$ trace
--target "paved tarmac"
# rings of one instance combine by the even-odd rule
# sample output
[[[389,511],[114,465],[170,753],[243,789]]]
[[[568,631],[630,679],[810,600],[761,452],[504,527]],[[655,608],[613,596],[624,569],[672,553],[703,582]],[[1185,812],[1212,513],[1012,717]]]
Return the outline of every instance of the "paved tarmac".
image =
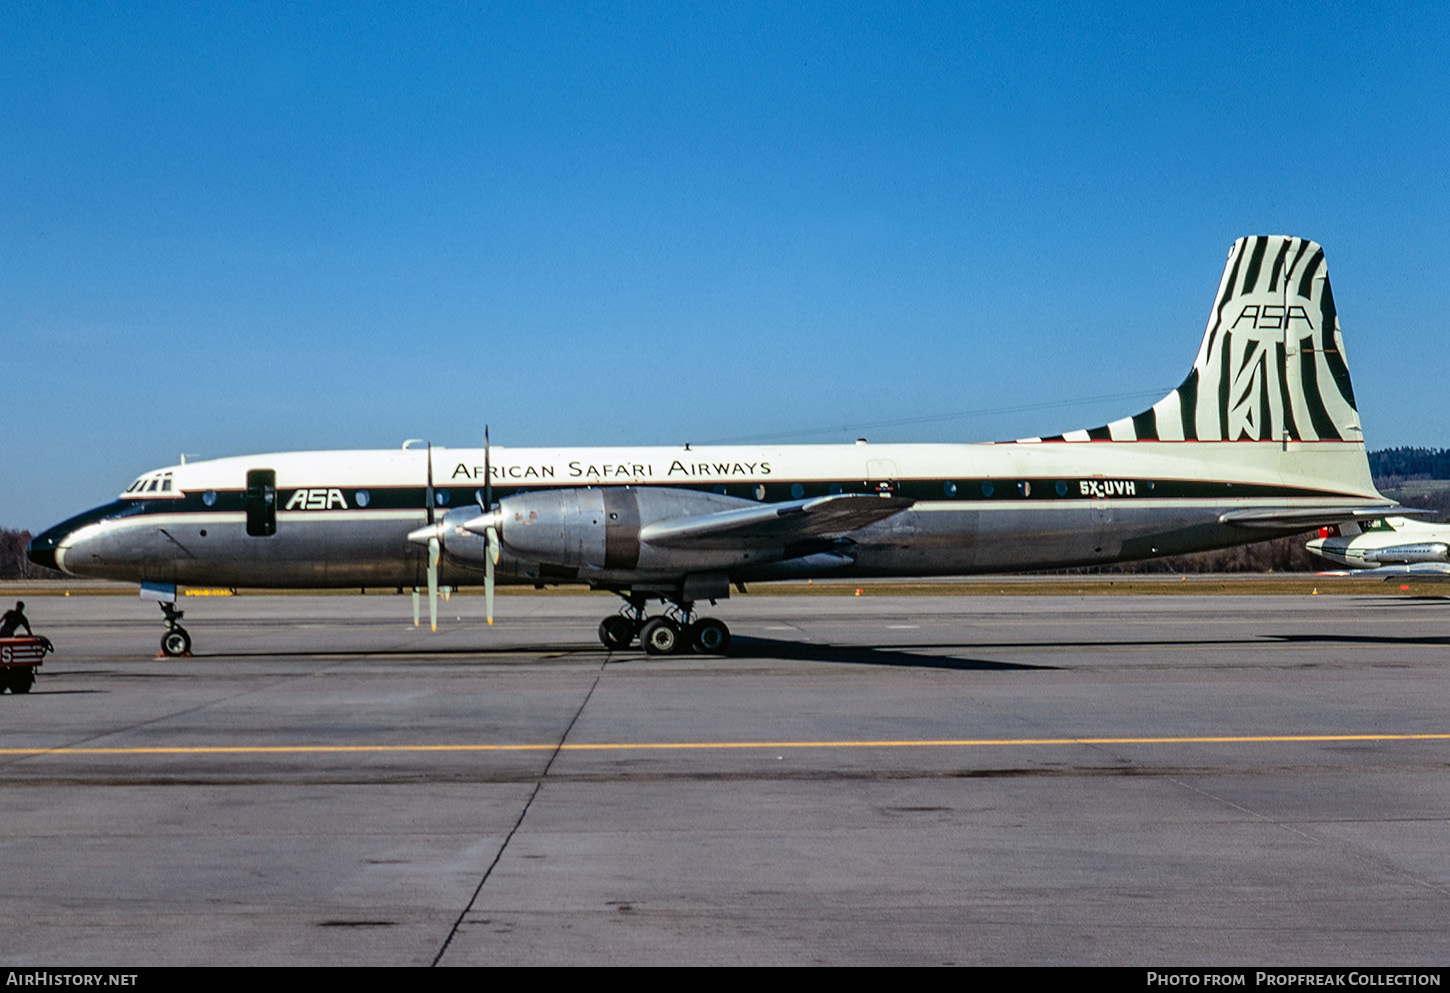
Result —
[[[30,619],[58,645],[30,696],[0,696],[0,963],[7,965],[983,964],[1444,965],[1450,958],[1450,600],[1400,596],[776,597],[754,594],[719,605],[736,638],[730,658],[604,653],[594,631],[613,601],[593,596],[501,597],[499,624],[484,627],[481,597],[453,598],[436,635],[414,629],[407,597],[240,597],[185,600],[197,658],[155,659],[160,611],[129,597],[30,598]]]

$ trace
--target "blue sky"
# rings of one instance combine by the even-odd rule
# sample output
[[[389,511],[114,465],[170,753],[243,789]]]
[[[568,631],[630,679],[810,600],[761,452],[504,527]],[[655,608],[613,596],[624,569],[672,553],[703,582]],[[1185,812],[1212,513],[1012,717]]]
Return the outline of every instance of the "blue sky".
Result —
[[[1090,426],[1140,410],[1182,379],[1194,357],[1228,246],[1241,234],[1300,234],[1325,244],[1369,447],[1450,444],[1444,311],[1450,296],[1450,9],[1442,5],[1307,4],[629,3],[12,3],[0,5],[0,327],[8,390],[1,404],[0,526],[39,528],[110,498],[143,470],[177,460],[290,449],[394,446],[413,436],[452,446],[479,444],[485,422],[498,445],[668,444],[720,440],[988,441]]]

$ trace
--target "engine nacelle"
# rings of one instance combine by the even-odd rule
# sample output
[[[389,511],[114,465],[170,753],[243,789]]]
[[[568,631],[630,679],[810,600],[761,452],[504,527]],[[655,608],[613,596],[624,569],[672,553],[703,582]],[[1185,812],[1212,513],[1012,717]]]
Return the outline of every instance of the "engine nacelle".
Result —
[[[1450,547],[1442,542],[1428,542],[1425,543],[1408,544],[1377,549],[1369,549],[1364,552],[1364,560],[1368,563],[1387,564],[1411,564],[1450,561]]]
[[[699,516],[756,505],[750,500],[705,492],[664,488],[603,487],[535,491],[501,499],[494,521],[505,549],[517,558],[561,567],[634,573],[667,574],[723,569],[746,563],[769,561],[780,558],[783,550],[658,548],[640,541],[640,527],[659,521]]]
[[[608,558],[608,531],[608,524],[610,511],[618,518],[618,510],[606,511],[603,489],[572,488],[536,491],[505,498],[500,501],[496,518],[498,532],[506,548],[519,558],[568,567],[602,567]]]

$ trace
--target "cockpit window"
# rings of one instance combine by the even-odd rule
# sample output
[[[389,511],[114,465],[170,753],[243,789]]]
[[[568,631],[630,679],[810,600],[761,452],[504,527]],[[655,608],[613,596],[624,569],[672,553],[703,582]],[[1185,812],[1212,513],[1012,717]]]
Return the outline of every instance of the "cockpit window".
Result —
[[[185,495],[175,488],[173,472],[168,470],[149,473],[135,480],[121,495],[124,499],[135,499],[145,495],[169,496],[175,499]]]

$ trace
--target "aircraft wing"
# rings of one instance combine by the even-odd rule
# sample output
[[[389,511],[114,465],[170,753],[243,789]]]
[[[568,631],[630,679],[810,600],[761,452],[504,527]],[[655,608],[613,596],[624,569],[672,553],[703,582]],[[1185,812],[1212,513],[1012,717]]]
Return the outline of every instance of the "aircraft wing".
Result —
[[[912,506],[912,499],[864,494],[838,494],[660,521],[641,527],[639,541],[659,547],[684,548],[773,548],[807,539],[840,537],[858,529],[883,520]]]
[[[1434,512],[1417,510],[1405,510],[1396,505],[1338,507],[1246,509],[1226,512],[1218,517],[1221,523],[1242,527],[1270,529],[1299,528],[1306,530],[1316,527],[1353,521],[1379,519],[1389,515],[1400,517],[1426,516]]]

